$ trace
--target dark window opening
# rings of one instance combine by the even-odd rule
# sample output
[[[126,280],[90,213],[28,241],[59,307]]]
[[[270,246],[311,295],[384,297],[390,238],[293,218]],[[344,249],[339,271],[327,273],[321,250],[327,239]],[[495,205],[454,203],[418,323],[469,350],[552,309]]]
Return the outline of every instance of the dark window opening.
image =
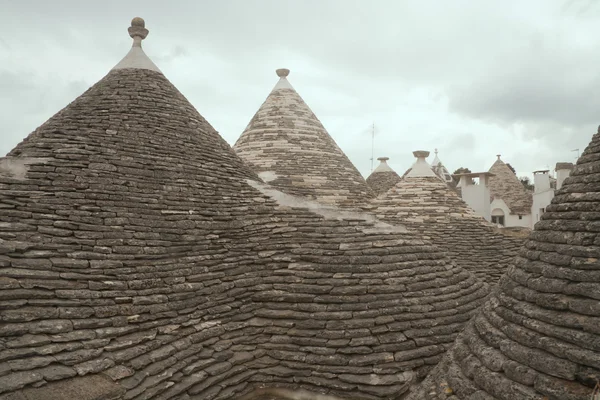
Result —
[[[522,220],[522,215],[517,216],[519,217],[519,220]]]
[[[492,216],[492,221],[493,223],[498,224],[504,226],[505,224],[504,220],[504,216]]]

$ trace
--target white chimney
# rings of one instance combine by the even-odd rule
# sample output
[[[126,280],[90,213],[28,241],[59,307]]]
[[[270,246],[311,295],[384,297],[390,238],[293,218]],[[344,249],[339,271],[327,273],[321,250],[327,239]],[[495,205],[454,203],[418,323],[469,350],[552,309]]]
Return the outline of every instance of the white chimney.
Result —
[[[557,190],[561,188],[566,178],[569,177],[571,172],[574,167],[573,163],[567,162],[557,162],[555,170],[557,174],[556,177],[557,180],[556,184],[556,188]]]
[[[477,173],[466,173],[453,175],[453,177],[460,177],[459,186],[461,190],[461,195],[464,201],[479,215],[483,217],[488,221],[491,221],[491,206],[489,186],[489,177],[496,175],[488,172],[481,172]]]
[[[534,176],[534,192],[539,193],[544,192],[550,190],[550,183],[549,170],[539,170],[533,172]]]

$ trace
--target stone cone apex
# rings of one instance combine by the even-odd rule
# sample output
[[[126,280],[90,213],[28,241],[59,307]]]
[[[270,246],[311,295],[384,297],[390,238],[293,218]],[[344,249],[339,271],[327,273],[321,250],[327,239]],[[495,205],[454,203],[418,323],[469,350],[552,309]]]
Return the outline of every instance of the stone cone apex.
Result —
[[[141,43],[147,36],[149,32],[145,27],[145,22],[142,18],[136,17],[131,21],[131,25],[128,29],[129,34],[133,41],[132,47],[128,54],[113,68],[114,70],[121,69],[126,69],[130,68],[135,69],[146,69],[158,72],[160,72],[159,68],[151,61],[142,49]]]
[[[425,176],[414,176],[400,180],[391,188],[372,202],[372,212],[382,221],[405,226],[411,231],[421,234],[437,246],[448,252],[448,256],[479,279],[490,284],[496,284],[524,243],[523,239],[501,235],[482,217],[478,216],[460,196],[435,174],[429,174]],[[422,160],[428,152],[415,152]]]
[[[475,318],[471,320],[443,361],[427,378],[420,389],[411,396],[409,400],[442,398],[442,389],[449,388],[457,399],[480,398],[525,399],[592,399],[600,379],[600,264],[595,255],[600,253],[599,235],[593,215],[600,206],[600,182],[596,176],[600,166],[600,134],[595,134],[570,175],[553,200],[529,237],[525,246],[501,280],[498,288]]]
[[[498,158],[488,171],[496,176],[490,176],[488,183],[489,189],[492,197],[502,199],[510,209],[510,213],[514,215],[518,214],[523,215],[531,214],[532,201],[532,194],[525,189],[515,174],[504,161],[500,160],[500,155],[497,155]]]
[[[289,386],[293,375],[296,387],[353,398],[398,397],[410,389],[413,380],[426,375],[486,295],[481,283],[446,258],[445,253],[399,226],[383,223],[371,215],[337,208],[283,193],[263,183],[163,74],[150,68],[114,68],[107,75],[28,136],[0,162],[0,292],[3,297],[0,313],[0,397],[8,399],[41,399],[238,398],[264,385]],[[136,38],[144,32],[138,22],[132,26]]]
[[[289,69],[277,69],[279,80],[233,147],[238,155],[271,185],[289,194],[304,196],[328,204],[347,207],[355,207],[368,202],[373,195],[365,180],[332,138],[315,115],[287,80]]]
[[[413,154],[417,159],[409,171],[405,174],[404,178],[431,177],[438,177],[433,171],[431,166],[426,160],[430,153],[429,151],[418,150],[413,152]]]
[[[381,162],[374,171],[369,176],[366,180],[367,183],[376,195],[380,195],[386,192],[402,179],[387,163],[390,157],[380,157],[376,159]]]

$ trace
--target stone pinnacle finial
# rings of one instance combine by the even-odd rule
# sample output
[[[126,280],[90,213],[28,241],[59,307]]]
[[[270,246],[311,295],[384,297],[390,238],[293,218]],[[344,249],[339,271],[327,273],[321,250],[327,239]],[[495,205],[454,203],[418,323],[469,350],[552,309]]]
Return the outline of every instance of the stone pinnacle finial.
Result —
[[[438,150],[436,147],[434,150],[435,155],[437,156],[438,152]]]
[[[385,162],[390,159],[389,158],[389,157],[378,157],[377,160],[381,162]]]
[[[497,154],[497,159],[500,160],[501,155],[499,154]]]
[[[131,20],[131,25],[128,29],[129,35],[134,39],[134,43],[136,42],[136,38],[139,38],[139,42],[140,41],[146,38],[149,32],[145,27],[145,22],[141,17],[136,17]]]
[[[290,72],[290,70],[285,68],[281,68],[276,70],[276,73],[280,78],[284,78],[288,76]]]
[[[424,151],[420,150],[422,151],[413,151],[413,153],[414,157],[419,158],[427,158],[430,154],[430,152],[428,151]]]

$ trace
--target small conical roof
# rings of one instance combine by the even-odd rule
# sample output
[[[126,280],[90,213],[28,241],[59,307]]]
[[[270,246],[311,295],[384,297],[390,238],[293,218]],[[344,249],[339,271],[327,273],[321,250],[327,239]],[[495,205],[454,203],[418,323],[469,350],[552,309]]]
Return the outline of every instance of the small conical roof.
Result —
[[[369,176],[366,180],[367,183],[375,194],[376,195],[382,194],[386,192],[398,182],[399,182],[401,178],[387,163],[388,157],[381,157],[377,159],[381,162],[377,167]]]
[[[289,69],[280,69],[276,71],[280,79],[252,119],[234,146],[235,151],[244,160],[267,182],[287,193],[304,196],[329,204],[348,206],[360,205],[371,199],[373,194],[359,172],[329,134],[315,115],[287,80]]]
[[[600,208],[600,185],[597,172],[600,168],[600,134],[595,134],[591,142],[531,233],[523,250],[500,281],[498,289],[457,339],[448,356],[409,399],[413,400],[445,398],[450,391],[455,399],[566,399],[583,400],[594,399],[598,394],[600,375],[600,264],[598,260],[600,249],[596,209]]]
[[[435,151],[435,155],[434,159],[431,164],[433,172],[437,175],[448,184],[452,184],[453,180],[451,175],[447,169],[441,161],[438,156],[438,150],[436,147]]]
[[[502,199],[510,209],[510,213],[524,215],[531,214],[531,209],[533,200],[531,192],[528,192],[513,171],[501,160],[500,155],[497,155],[497,159],[488,171],[496,175],[489,178],[488,186],[492,197]]]
[[[135,48],[106,76],[25,139],[0,162],[0,340],[0,396],[33,399],[68,398],[88,400],[103,398],[230,398],[263,386],[294,383],[316,391],[331,391],[349,397],[398,396],[407,391],[414,379],[427,373],[484,299],[486,288],[465,271],[447,260],[445,253],[400,227],[379,221],[369,214],[329,207],[301,196],[291,196],[263,183],[141,50],[140,41],[147,33],[142,20],[135,19],[130,29]]]
[[[524,242],[520,239],[504,236],[495,232],[494,227],[477,214],[459,197],[457,193],[432,172],[424,158],[427,152],[413,152],[418,159],[415,167],[399,182],[384,194],[373,201],[374,212],[377,217],[390,223],[401,224],[430,240],[436,245],[448,252],[449,257],[473,273],[480,279],[494,284],[504,272]]]

